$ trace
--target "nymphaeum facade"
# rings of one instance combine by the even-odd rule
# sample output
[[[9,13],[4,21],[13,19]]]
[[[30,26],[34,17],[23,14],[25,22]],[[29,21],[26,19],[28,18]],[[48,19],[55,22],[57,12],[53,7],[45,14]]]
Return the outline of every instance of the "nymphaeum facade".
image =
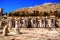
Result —
[[[42,28],[51,27],[55,27],[53,28],[58,27],[60,26],[57,24],[60,24],[59,18],[58,20],[55,16],[51,16],[49,17],[13,17],[15,18],[11,17],[7,17],[5,20],[4,18],[0,20],[0,27],[4,26],[2,25],[7,25],[12,28],[39,28],[44,27]],[[57,25],[57,26],[56,27],[56,25]]]

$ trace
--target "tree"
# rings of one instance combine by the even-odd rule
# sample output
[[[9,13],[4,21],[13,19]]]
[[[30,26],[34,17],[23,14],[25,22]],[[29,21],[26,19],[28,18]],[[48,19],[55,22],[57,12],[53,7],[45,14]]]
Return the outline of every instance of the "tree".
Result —
[[[24,15],[26,16],[30,16],[28,12],[28,10],[27,12],[26,10]]]
[[[9,13],[9,16],[13,16],[13,14],[11,13]]]
[[[18,18],[19,14],[20,13],[15,12],[13,15],[13,16],[17,16]]]
[[[34,16],[39,16],[39,11],[35,10],[34,11]]]
[[[60,18],[60,10],[58,13],[58,17]]]
[[[56,11],[58,10],[54,11],[54,13],[56,17],[60,17],[60,11]]]
[[[56,11],[58,10],[54,11],[54,14],[57,18],[58,14],[58,11]]]
[[[53,13],[54,12],[50,11],[50,15],[53,15]]]
[[[49,16],[49,13],[45,12],[44,11],[43,16]]]
[[[29,16],[34,16],[34,13],[29,13]]]

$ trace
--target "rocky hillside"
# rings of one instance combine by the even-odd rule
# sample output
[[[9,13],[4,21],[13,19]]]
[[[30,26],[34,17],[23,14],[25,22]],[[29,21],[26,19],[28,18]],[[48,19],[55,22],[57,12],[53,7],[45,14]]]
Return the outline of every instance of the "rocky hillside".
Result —
[[[30,14],[35,13],[39,14],[37,13],[41,14],[45,12],[50,13],[58,13],[56,12],[60,13],[60,3],[58,4],[46,3],[47,4],[38,5],[33,7],[23,8],[16,10],[10,13],[14,14],[19,13],[19,14],[23,14],[24,13],[25,14]]]

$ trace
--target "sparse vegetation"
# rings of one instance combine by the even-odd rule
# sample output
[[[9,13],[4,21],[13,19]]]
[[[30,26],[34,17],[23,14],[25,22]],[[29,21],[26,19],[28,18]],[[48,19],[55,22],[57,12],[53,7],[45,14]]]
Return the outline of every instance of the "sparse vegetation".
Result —
[[[59,13],[56,9],[56,11],[54,11],[54,15],[57,17],[60,17],[60,11]]]
[[[48,12],[44,12],[43,15],[44,16],[49,16],[49,13]]]
[[[34,10],[34,16],[39,16],[40,15],[39,12],[40,11]]]
[[[59,8],[60,8],[59,6],[50,4],[47,5],[47,4],[39,6],[38,6],[31,8],[26,8],[20,9],[16,11],[10,13],[9,16],[49,16],[53,15],[57,17],[60,17],[60,14],[58,10],[60,10]],[[44,9],[44,7],[45,7],[45,8]],[[40,12],[41,12],[41,13],[40,14]]]

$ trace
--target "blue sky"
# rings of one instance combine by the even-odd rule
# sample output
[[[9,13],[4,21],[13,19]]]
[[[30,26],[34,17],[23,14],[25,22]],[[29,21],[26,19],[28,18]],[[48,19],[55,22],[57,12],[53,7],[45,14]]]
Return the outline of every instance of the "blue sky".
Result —
[[[0,0],[0,8],[3,8],[5,14],[5,12],[11,12],[19,8],[30,7],[31,6],[40,5],[44,3],[50,2],[53,3],[60,3],[60,0]]]

